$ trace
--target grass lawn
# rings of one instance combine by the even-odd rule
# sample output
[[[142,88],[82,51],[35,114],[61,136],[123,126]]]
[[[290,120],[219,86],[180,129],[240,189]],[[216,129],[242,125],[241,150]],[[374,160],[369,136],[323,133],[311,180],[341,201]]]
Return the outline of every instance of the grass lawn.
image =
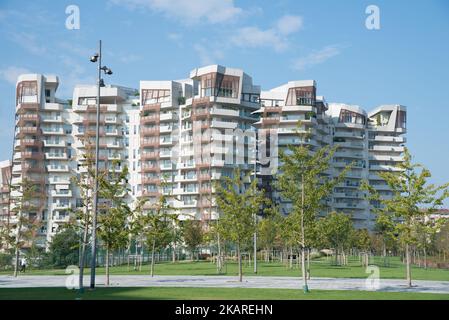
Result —
[[[93,291],[86,290],[82,297],[83,300],[98,300],[102,299],[113,300],[143,299],[148,300],[166,300],[171,299],[194,300],[249,300],[253,299],[266,300],[449,300],[449,294],[416,293],[410,292],[377,292],[355,291],[334,291],[314,290],[305,295],[301,290],[285,289],[257,289],[235,288],[187,288],[177,287],[173,288],[163,287],[152,287],[150,288],[98,288]],[[12,300],[16,299],[25,300],[33,299],[40,300],[72,300],[80,297],[76,291],[63,288],[0,288],[0,300]]]
[[[359,278],[367,278],[365,270],[360,264],[357,257],[351,257],[348,266],[333,266],[324,258],[311,261],[311,277]],[[171,263],[165,262],[155,264],[155,275],[217,275],[216,266],[209,262],[183,262]],[[405,267],[397,257],[390,258],[390,267],[383,267],[383,261],[381,257],[375,257],[373,263],[380,267],[380,277],[386,279],[404,279],[405,275]],[[267,263],[259,261],[257,275],[262,276],[299,276],[301,272],[299,268],[289,269],[279,263]],[[412,277],[416,280],[442,280],[449,281],[449,270],[441,269],[421,268],[414,266],[412,268]],[[117,274],[129,275],[136,274],[149,274],[149,264],[142,266],[142,271],[134,271],[132,266],[128,272],[127,266],[110,267],[110,271],[112,275]],[[66,275],[64,270],[27,270],[26,274],[31,275]],[[228,262],[222,273],[226,275],[237,275],[237,264],[233,262]],[[244,276],[253,276],[253,265],[244,265]],[[97,274],[104,274],[104,268],[97,268]],[[0,274],[11,274],[11,270],[7,272],[3,271]],[[86,274],[90,271],[87,268]]]

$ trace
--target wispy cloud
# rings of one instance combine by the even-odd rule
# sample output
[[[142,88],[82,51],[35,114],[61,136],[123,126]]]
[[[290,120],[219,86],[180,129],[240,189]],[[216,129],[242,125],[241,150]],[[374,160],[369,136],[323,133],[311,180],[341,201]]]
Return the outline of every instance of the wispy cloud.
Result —
[[[6,81],[11,84],[15,85],[18,77],[19,75],[29,73],[29,70],[23,67],[9,66],[8,68],[1,70],[0,71],[0,77],[1,79]]]
[[[303,24],[303,19],[299,16],[287,15],[282,17],[278,20],[273,28],[266,29],[264,30],[257,27],[246,27],[238,29],[234,35],[232,35],[230,40],[233,45],[240,47],[247,47],[251,48],[264,47],[270,47],[278,52],[285,51],[290,45],[290,40],[288,36],[300,30]]]
[[[41,55],[45,54],[47,50],[45,46],[39,43],[37,36],[33,34],[26,32],[12,32],[14,33],[10,33],[10,39],[17,44],[29,52],[36,55]]]
[[[219,49],[213,49],[209,48],[204,45],[200,44],[194,44],[194,49],[198,55],[200,59],[201,64],[204,65],[216,64],[220,60],[224,58],[224,52]]]
[[[300,16],[289,15],[285,15],[278,20],[277,25],[277,29],[280,34],[286,35],[297,32],[298,31],[302,28],[303,24],[303,18]]]
[[[132,10],[137,9],[144,8],[154,12],[160,12],[168,17],[177,19],[186,24],[196,24],[201,22],[205,22],[213,24],[227,22],[233,20],[242,14],[243,10],[235,5],[233,0],[110,0],[111,3],[118,5],[122,5]]]
[[[336,56],[340,54],[344,46],[338,45],[330,45],[318,50],[314,51],[307,55],[296,59],[293,62],[293,68],[297,70],[303,70],[314,66],[323,63],[331,58]]]

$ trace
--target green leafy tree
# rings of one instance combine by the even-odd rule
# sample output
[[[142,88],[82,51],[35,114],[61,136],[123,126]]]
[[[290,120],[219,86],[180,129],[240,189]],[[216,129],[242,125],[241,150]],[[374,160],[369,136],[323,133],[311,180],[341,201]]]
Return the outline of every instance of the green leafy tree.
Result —
[[[289,145],[287,152],[280,150],[280,167],[276,185],[283,197],[292,202],[292,208],[288,218],[289,228],[285,230],[290,233],[293,242],[301,247],[301,261],[304,292],[308,292],[307,275],[305,263],[305,254],[312,244],[316,218],[319,213],[325,206],[325,200],[332,192],[334,187],[341,182],[350,166],[345,167],[337,176],[333,177],[326,175],[326,172],[329,168],[331,160],[338,146],[332,148],[328,146],[312,151],[309,146],[302,143],[299,145]],[[309,131],[302,133],[298,130],[298,135],[301,141],[305,141],[311,136]],[[301,124],[297,125],[300,129]]]
[[[174,209],[169,205],[166,195],[162,194],[157,202],[146,209],[147,203],[147,199],[142,199],[141,202],[140,216],[135,221],[139,225],[135,228],[143,238],[145,238],[147,246],[151,249],[151,266],[150,270],[152,278],[154,276],[155,254],[156,250],[166,248],[172,240],[173,233],[172,229],[177,219],[177,215],[174,213]]]
[[[70,265],[74,265],[78,264],[79,256],[79,236],[73,228],[69,228],[58,232],[53,236],[52,240],[49,245],[48,251],[46,255],[46,259],[47,263],[50,267],[57,268],[65,268]]]
[[[183,236],[185,243],[190,251],[193,259],[193,254],[199,245],[203,244],[204,238],[204,234],[203,227],[201,221],[195,220],[187,220],[182,223]],[[197,257],[198,260],[198,254]]]
[[[406,277],[408,286],[412,287],[411,264],[411,246],[418,244],[417,236],[418,230],[426,224],[426,217],[434,212],[443,205],[443,201],[449,197],[449,183],[439,186],[433,184],[429,184],[428,181],[431,176],[430,171],[419,164],[412,163],[412,158],[407,148],[404,153],[404,161],[396,165],[401,171],[393,172],[380,172],[379,176],[385,180],[393,194],[391,198],[384,198],[371,186],[365,181],[361,187],[369,192],[368,196],[370,200],[379,203],[382,211],[393,214],[395,231],[401,244],[405,247],[406,273]],[[438,224],[426,226],[432,229],[439,229]]]
[[[36,197],[36,193],[40,191],[38,185],[28,178],[24,177],[21,183],[10,187],[12,192],[17,192],[18,196],[11,196],[11,201],[12,207],[10,211],[15,215],[17,222],[10,228],[15,235],[15,239],[13,246],[15,259],[14,266],[14,277],[17,277],[18,273],[20,253],[21,250],[24,245],[32,240],[36,231],[40,226],[39,220],[35,213],[39,208],[38,200]]]
[[[435,246],[438,251],[443,254],[443,260],[445,263],[447,257],[449,253],[449,221],[445,221],[445,222],[437,233],[435,239]]]
[[[106,250],[106,286],[109,286],[109,279],[110,275],[109,270],[109,261],[110,253],[120,248],[125,247],[128,241],[129,237],[128,219],[131,215],[131,211],[124,198],[128,192],[127,183],[128,169],[126,166],[120,171],[116,171],[118,163],[112,163],[112,172],[108,175],[101,176],[99,180],[99,192],[100,198],[104,200],[98,219],[98,227],[97,231],[99,237],[102,241]]]
[[[258,222],[258,241],[260,246],[266,250],[266,261],[270,262],[271,253],[279,238],[280,228],[281,228],[280,224],[281,218],[276,210],[273,215],[269,215]]]
[[[339,253],[344,256],[345,249],[349,247],[351,243],[352,237],[354,231],[352,222],[350,216],[344,213],[339,213],[333,212],[325,217],[318,220],[318,227],[317,227],[322,238],[322,242],[326,244],[335,251],[335,263],[339,265]]]
[[[362,251],[363,255],[362,266],[366,267],[369,263],[369,252],[371,248],[372,241],[369,233],[367,229],[361,229],[357,230],[352,231],[352,240],[351,242],[352,246]]]
[[[220,182],[216,183],[217,202],[218,206],[222,213],[218,227],[219,234],[226,239],[235,243],[237,251],[239,280],[241,283],[243,274],[242,269],[242,254],[241,250],[244,245],[249,242],[256,230],[256,225],[254,217],[260,211],[262,206],[265,202],[264,192],[257,187],[257,180],[253,179],[249,184],[249,176],[243,176],[238,169],[233,171],[233,177],[224,177]]]
[[[376,219],[376,223],[374,228],[374,232],[381,237],[382,241],[382,254],[384,262],[384,266],[388,266],[388,261],[387,250],[393,248],[396,242],[395,227],[395,223],[392,215],[387,213],[382,210],[378,210]]]

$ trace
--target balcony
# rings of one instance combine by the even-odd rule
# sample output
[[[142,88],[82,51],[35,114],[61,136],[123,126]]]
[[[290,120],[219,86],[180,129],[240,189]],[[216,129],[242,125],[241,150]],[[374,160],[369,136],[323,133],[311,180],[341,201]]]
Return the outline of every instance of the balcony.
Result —
[[[144,177],[146,176],[142,177],[142,184],[160,184],[161,182],[161,178],[157,176],[149,177]]]
[[[140,146],[143,147],[158,147],[159,145],[159,139],[141,139],[140,142]]]
[[[47,171],[50,172],[69,172],[69,169],[67,165],[55,166],[57,165],[48,165],[47,167]]]
[[[21,157],[24,159],[42,160],[44,159],[44,157],[43,153],[39,152],[21,152]]]
[[[62,190],[51,190],[51,196],[54,197],[72,197],[72,191],[70,190],[64,189],[60,189]]]
[[[214,128],[234,129],[237,127],[237,123],[235,122],[226,122],[222,121],[212,120],[211,127]]]
[[[359,139],[364,139],[365,137],[364,135],[356,132],[348,132],[336,131],[334,135],[334,137],[350,138]]]
[[[172,132],[172,126],[160,126],[160,133],[168,133]]]
[[[389,152],[404,152],[404,150],[405,148],[401,146],[389,146],[375,145],[369,150],[372,151]]]
[[[42,121],[46,123],[60,123],[62,122],[62,118],[61,116],[57,117],[47,116],[42,116]]]
[[[23,147],[31,146],[38,147],[42,146],[42,141],[35,139],[21,139],[20,142],[20,146]]]
[[[70,180],[66,178],[53,178],[55,177],[51,178],[50,177],[49,182],[50,184],[61,185],[70,185]]]
[[[121,136],[121,131],[118,130],[118,129],[115,129],[111,130],[105,130],[104,132],[106,136]]]
[[[143,164],[141,168],[141,171],[144,172],[160,172],[160,170],[159,165],[153,164],[155,165],[149,164]]]
[[[370,137],[369,140],[379,141],[386,142],[406,143],[406,138],[404,137],[388,136],[384,136],[378,135],[374,137]]]
[[[19,115],[18,123],[22,123],[21,124],[25,122],[37,122],[39,119],[39,115],[37,114],[23,114]]]
[[[63,135],[64,133],[64,131],[62,127],[60,128],[47,128],[43,127],[42,129],[42,133],[45,135]]]
[[[108,124],[120,124],[123,122],[117,117],[111,117],[109,116],[104,118],[104,122]]]
[[[197,176],[195,175],[191,176],[187,176],[183,175],[185,176],[176,176],[175,178],[175,182],[192,182],[197,180]]]
[[[34,134],[40,133],[40,129],[37,127],[19,127],[19,133],[20,135],[31,134],[31,135]]]
[[[336,202],[338,203],[334,203],[334,207],[340,209],[365,209],[366,207],[367,206],[362,203],[358,203],[344,202]]]
[[[153,115],[143,116],[140,118],[140,122],[141,124],[154,123],[158,123],[160,119],[159,118],[159,114],[155,114]]]
[[[400,162],[404,161],[404,158],[402,156],[398,156],[380,155],[370,155],[369,159],[371,160],[380,161],[385,161]]]
[[[54,111],[62,111],[63,109],[63,105],[58,103],[46,103],[43,105],[43,109],[45,110]]]
[[[64,141],[58,141],[44,140],[43,143],[44,143],[44,147],[64,147],[66,146],[66,142]]]
[[[210,110],[210,114],[212,115],[223,116],[235,117],[239,117],[239,112],[238,110],[234,110],[219,108],[214,107]]]
[[[45,153],[45,155],[46,159],[51,160],[64,160],[68,159],[67,153]]]
[[[161,113],[160,116],[160,121],[168,121],[175,120],[174,113],[170,112],[166,113]]]
[[[72,208],[72,206],[70,202],[55,202],[57,203],[53,203],[53,209],[56,210],[66,210]]]
[[[155,152],[143,152],[140,157],[141,157],[141,160],[143,160],[158,159],[159,157],[159,152],[157,151],[153,151]]]
[[[57,214],[53,216],[52,221],[56,223],[65,223],[69,222],[70,219],[70,215],[66,214],[66,215]]]
[[[159,129],[158,127],[154,127],[150,128],[141,127],[140,132],[142,135],[149,136],[160,135]]]

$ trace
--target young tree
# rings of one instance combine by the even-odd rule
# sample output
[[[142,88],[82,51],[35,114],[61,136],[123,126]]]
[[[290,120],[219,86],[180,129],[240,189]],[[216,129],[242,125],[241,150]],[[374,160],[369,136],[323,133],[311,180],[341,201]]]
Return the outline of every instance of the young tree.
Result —
[[[387,213],[382,210],[378,210],[377,213],[376,222],[374,232],[381,237],[382,241],[382,254],[384,262],[384,266],[388,266],[387,249],[393,247],[396,241],[395,230],[395,224],[392,215]]]
[[[126,166],[120,171],[116,171],[118,165],[115,161],[112,165],[112,172],[108,175],[103,175],[99,180],[99,192],[100,198],[104,200],[98,219],[98,235],[104,244],[106,251],[106,286],[109,286],[109,261],[110,253],[117,249],[126,246],[129,236],[128,220],[131,211],[124,199],[128,192],[127,183],[128,169]]]
[[[25,245],[26,242],[32,239],[35,232],[39,227],[40,225],[38,218],[35,213],[39,206],[36,202],[36,198],[35,194],[39,191],[37,185],[31,180],[25,177],[24,177],[21,183],[15,186],[11,186],[11,190],[17,192],[18,196],[11,196],[11,203],[12,205],[11,212],[15,214],[17,222],[12,228],[15,238],[13,245],[15,259],[14,268],[14,277],[17,277],[18,273],[20,253],[21,248]]]
[[[406,277],[408,286],[412,287],[411,261],[410,250],[412,246],[417,244],[417,230],[426,224],[426,217],[443,205],[443,200],[449,197],[449,183],[439,186],[433,184],[429,184],[428,179],[432,177],[430,171],[419,164],[412,163],[412,158],[407,148],[404,153],[404,161],[396,166],[401,170],[397,172],[380,172],[379,176],[385,180],[393,194],[391,198],[384,198],[371,186],[365,181],[361,187],[369,192],[369,199],[379,203],[383,211],[393,214],[394,220],[395,231],[401,244],[405,247],[406,269]],[[429,228],[437,228],[440,226],[434,225]],[[422,207],[426,207],[425,211]]]
[[[350,166],[348,166],[335,177],[327,176],[326,172],[329,168],[330,162],[337,147],[332,148],[327,146],[312,151],[309,146],[301,143],[300,145],[288,145],[288,152],[280,151],[280,166],[276,184],[283,197],[292,202],[292,208],[289,214],[294,242],[301,247],[301,261],[304,292],[308,292],[307,275],[305,263],[305,256],[306,252],[310,246],[311,237],[308,235],[314,230],[314,223],[319,212],[324,206],[324,202],[331,193],[333,189],[344,177]],[[305,141],[310,137],[310,132],[302,133],[298,131],[298,135],[301,141]]]
[[[437,231],[435,242],[436,249],[441,253],[443,254],[443,261],[446,262],[446,257],[448,256],[449,252],[449,221],[445,221],[440,230]]]
[[[358,230],[354,230],[352,234],[352,245],[363,252],[362,266],[367,267],[369,263],[369,252],[371,248],[371,238],[369,233],[367,229],[360,229]]]
[[[322,242],[326,244],[335,251],[335,264],[339,264],[339,262],[343,262],[345,261],[339,261],[339,252],[344,256],[345,249],[350,245],[352,239],[352,235],[354,231],[352,223],[350,216],[344,213],[339,213],[333,212],[323,218],[318,220],[318,227],[319,233],[322,238]]]
[[[273,215],[269,215],[262,219],[258,224],[258,240],[261,247],[265,248],[266,252],[266,261],[270,262],[271,253],[279,237],[280,229],[281,228],[280,224],[281,218],[277,211]]]
[[[150,270],[152,278],[154,275],[155,253],[157,249],[161,249],[167,247],[170,243],[172,239],[172,230],[174,223],[177,219],[177,215],[173,213],[173,209],[169,204],[165,195],[161,194],[158,201],[148,209],[145,209],[146,199],[142,199],[141,215],[136,222],[140,225],[137,228],[145,239],[148,247],[151,248],[151,268]]]
[[[62,230],[54,235],[48,249],[47,258],[47,262],[51,267],[56,268],[64,268],[70,265],[76,265],[79,260],[79,237],[74,228],[70,228]]]
[[[201,221],[195,220],[187,220],[182,223],[183,237],[185,242],[191,253],[193,260],[193,254],[197,247],[203,243],[204,235],[203,227]],[[198,254],[197,257],[198,260]]]
[[[253,179],[250,183],[244,181],[249,181],[249,176],[243,176],[238,169],[233,171],[233,177],[224,177],[220,182],[216,183],[217,201],[218,206],[222,213],[218,227],[219,233],[226,239],[235,243],[237,249],[238,265],[239,281],[242,282],[242,259],[241,250],[243,245],[251,239],[256,229],[256,226],[254,217],[261,209],[262,204],[265,202],[264,192],[257,187],[257,180]]]

